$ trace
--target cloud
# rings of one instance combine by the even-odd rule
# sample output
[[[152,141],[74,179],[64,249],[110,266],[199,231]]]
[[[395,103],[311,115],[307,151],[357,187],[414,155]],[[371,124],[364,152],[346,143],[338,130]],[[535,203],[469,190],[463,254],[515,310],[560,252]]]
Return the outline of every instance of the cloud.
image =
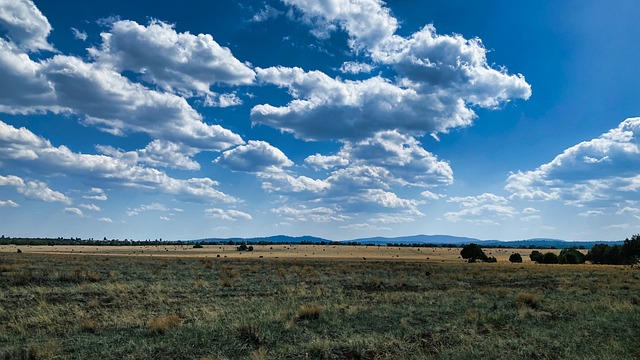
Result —
[[[603,215],[604,213],[603,211],[599,210],[589,210],[582,212],[578,215],[584,217],[589,217]]]
[[[160,211],[165,212],[170,210],[164,205],[159,203],[151,203],[149,204],[143,204],[131,210],[128,210],[127,213],[128,216],[136,216],[140,214],[141,212],[152,211]]]
[[[253,83],[255,74],[250,67],[236,59],[228,48],[220,46],[209,33],[194,35],[187,32],[177,33],[172,25],[154,19],[147,27],[130,20],[120,20],[113,23],[109,32],[101,34],[103,41],[100,48],[92,48],[88,51],[98,62],[107,64],[119,72],[128,70],[140,74],[144,80],[154,84],[166,91],[172,91],[188,96],[192,93],[209,95],[211,86],[215,84],[245,85]]]
[[[98,221],[110,223],[114,222],[113,221],[112,219],[107,217],[102,217],[104,218],[99,218]]]
[[[78,58],[60,55],[46,61],[43,71],[55,87],[58,105],[70,109],[76,113],[85,115],[84,123],[114,134],[123,134],[127,132],[144,132],[155,138],[182,143],[188,146],[210,150],[219,150],[243,143],[241,137],[218,125],[209,125],[202,122],[202,117],[189,105],[185,99],[176,95],[150,90],[139,84],[133,83],[119,73],[93,63],[86,63]]]
[[[9,164],[13,167],[26,169],[47,175],[72,176],[82,179],[86,183],[97,188],[112,186],[135,188],[140,190],[154,191],[177,196],[186,201],[207,202],[234,202],[238,200],[214,188],[219,183],[209,178],[176,179],[157,169],[132,164],[110,156],[75,153],[65,146],[55,147],[48,141],[36,135],[24,128],[17,129],[5,123],[0,121],[0,161],[4,164]],[[29,182],[35,184],[18,188],[18,191],[33,193],[37,190],[44,196],[44,188],[34,182]],[[63,195],[55,192],[49,192],[48,198],[66,202],[70,201]],[[92,190],[92,195],[88,195],[95,199],[106,197],[98,190]]]
[[[356,224],[343,225],[338,228],[360,231],[390,231],[393,229],[386,227],[380,227],[366,223],[358,223]]]
[[[324,169],[326,170],[338,167],[342,167],[349,164],[349,160],[338,155],[329,155],[327,156],[319,154],[315,154],[305,158],[304,162],[316,168]]]
[[[176,169],[191,170],[200,170],[200,164],[191,158],[200,151],[199,150],[180,144],[162,140],[154,140],[143,149],[127,152],[108,146],[97,145],[96,148],[102,153],[131,164],[144,163],[153,166],[167,167]]]
[[[441,198],[447,197],[445,196],[447,195],[439,194],[435,193],[428,190],[426,190],[422,192],[421,191],[420,195],[425,198],[429,200],[438,200]]]
[[[339,214],[333,209],[326,207],[315,207],[309,208],[303,205],[296,208],[285,206],[271,209],[272,212],[290,221],[311,222],[323,222],[344,221],[350,218],[344,215]]]
[[[202,117],[185,99],[174,94],[161,92],[149,89],[139,83],[135,83],[109,67],[95,63],[87,63],[77,57],[58,55],[40,62],[34,62],[29,57],[4,40],[0,38],[0,80],[6,86],[0,87],[0,111],[15,114],[25,114],[49,111],[56,113],[73,113],[81,117],[83,124],[95,126],[101,130],[118,135],[134,132],[146,133],[155,138],[180,143],[205,150],[220,150],[243,143],[240,136],[218,125],[210,125],[203,122]]]
[[[425,200],[405,199],[396,194],[397,189],[403,187],[433,187],[449,185],[453,182],[453,174],[450,166],[422,148],[419,142],[413,137],[394,131],[378,132],[372,137],[356,141],[345,141],[341,149],[334,155],[313,154],[305,159],[305,163],[316,169],[329,170],[329,174],[319,180],[303,176],[296,177],[283,171],[259,173],[264,190],[288,196],[288,201],[312,202],[326,205],[327,208],[334,208],[345,214],[366,212],[370,213],[396,211],[407,211],[413,216],[422,216],[418,208]],[[429,192],[432,197],[442,197]]]
[[[231,209],[227,210],[222,209],[218,208],[211,208],[205,210],[205,216],[209,218],[214,218],[224,220],[234,221],[239,220],[251,220],[254,218],[250,214],[240,211]]]
[[[350,61],[346,61],[348,62],[345,62],[341,65],[340,70],[343,73],[353,74],[366,73],[370,73],[373,69],[374,67],[372,65],[364,63]]]
[[[340,153],[343,158],[348,158],[350,164],[382,167],[391,173],[394,178],[406,185],[420,186],[447,185],[453,183],[453,171],[447,162],[439,161],[437,157],[422,148],[419,142],[413,137],[401,134],[397,131],[386,131],[376,133],[373,137],[352,143],[346,143]]]
[[[74,207],[68,207],[64,209],[64,212],[75,215],[80,217],[84,216],[83,212],[78,208]]]
[[[25,181],[21,178],[13,175],[4,176],[0,175],[0,186],[11,186],[15,188],[17,192],[28,198],[40,200],[47,202],[60,202],[66,204],[71,204],[71,199],[59,192],[50,189],[46,183],[37,180],[31,181]]]
[[[105,193],[103,189],[97,188],[91,188],[90,191],[90,195],[84,195],[83,198],[93,200],[106,201],[108,198]]]
[[[341,27],[350,35],[352,48],[360,49],[373,48],[393,37],[398,27],[398,22],[395,18],[391,16],[389,9],[382,6],[383,2],[376,0],[342,1],[319,2],[310,0],[283,0],[286,4],[294,6],[309,17],[322,19],[329,23],[334,23]]]
[[[19,205],[15,202],[11,200],[7,200],[7,201],[0,200],[0,207],[19,207]]]
[[[21,49],[25,51],[34,51],[43,50],[54,51],[53,46],[48,43],[47,38],[52,29],[50,24],[45,16],[40,11],[31,0],[0,0],[0,29],[4,30],[8,38]]]
[[[93,211],[101,211],[101,208],[98,206],[94,204],[80,204],[79,207],[85,208],[85,209]]]
[[[519,171],[509,175],[505,188],[512,193],[513,197],[535,200],[562,200],[568,204],[579,206],[618,206],[629,200],[640,200],[640,118],[628,118],[615,128],[594,139],[582,142],[565,150],[550,162],[529,171]]]
[[[448,212],[444,214],[444,218],[451,222],[457,222],[464,221],[477,224],[482,224],[499,225],[500,220],[514,217],[518,213],[513,207],[509,205],[509,199],[490,193],[485,193],[477,196],[457,197],[451,197],[448,202],[460,204],[461,210],[452,212]]]
[[[284,12],[273,7],[267,4],[265,4],[263,8],[260,10],[252,17],[251,21],[257,23],[267,21],[267,20],[276,18],[284,14]]]
[[[0,88],[0,111],[13,114],[24,114],[38,112],[42,112],[46,110],[57,112],[61,111],[61,108],[55,106],[55,96],[52,84],[47,81],[45,74],[42,73],[42,65],[31,60],[28,55],[11,43],[1,38],[0,39],[0,83],[4,84]]]
[[[445,131],[452,127],[470,124],[474,115],[472,111],[465,108],[462,100],[444,104],[437,96],[423,97],[413,89],[398,86],[379,76],[357,81],[334,79],[319,71],[307,72],[299,68],[272,67],[267,69],[256,69],[260,81],[287,88],[294,99],[288,105],[278,107],[267,104],[253,106],[251,113],[251,121],[256,124],[264,124],[291,133],[298,138],[309,140],[325,140],[329,139],[354,140],[372,136],[379,131],[394,130],[419,135],[429,132]],[[327,126],[327,119],[331,119],[330,126]]]
[[[71,30],[76,40],[86,41],[88,37],[86,32],[78,30],[78,29],[72,27]]]
[[[299,68],[274,67],[256,70],[259,81],[286,88],[293,98],[286,106],[275,106],[268,104],[256,105],[251,112],[252,122],[266,125],[292,133],[299,138],[307,140],[340,139],[353,139],[371,136],[378,131],[395,130],[415,136],[421,136],[427,133],[447,132],[451,129],[470,125],[476,117],[473,107],[494,108],[513,99],[528,99],[531,94],[531,87],[521,75],[509,75],[504,68],[494,69],[487,61],[486,50],[479,39],[466,39],[461,36],[438,35],[430,24],[408,37],[396,35],[398,23],[381,1],[369,0],[348,1],[344,0],[321,3],[305,0],[285,0],[312,19],[322,19],[346,32],[350,38],[349,44],[355,54],[366,53],[377,65],[386,66],[390,73],[389,79],[378,76],[359,81],[335,79],[319,71],[304,71]],[[325,119],[331,119],[331,126],[325,126]]]
[[[405,215],[401,214],[394,215],[388,214],[382,214],[378,217],[370,219],[371,222],[385,224],[396,224],[414,222],[415,220],[415,214],[410,213]]]
[[[250,140],[246,145],[242,145],[230,150],[225,151],[221,156],[217,158],[214,162],[224,166],[234,171],[253,172],[253,173],[262,172],[278,172],[284,167],[291,167],[293,164],[282,151],[275,147],[264,141],[260,141]]]

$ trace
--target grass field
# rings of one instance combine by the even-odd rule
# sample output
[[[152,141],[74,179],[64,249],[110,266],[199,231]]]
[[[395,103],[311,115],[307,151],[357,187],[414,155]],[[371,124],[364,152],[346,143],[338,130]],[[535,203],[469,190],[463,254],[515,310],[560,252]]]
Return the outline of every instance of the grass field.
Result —
[[[24,253],[61,254],[94,255],[118,255],[122,256],[151,257],[165,256],[174,257],[210,257],[256,259],[329,259],[360,260],[358,259],[375,260],[430,261],[460,262],[460,248],[429,247],[357,246],[327,245],[254,245],[254,250],[242,252],[236,250],[236,245],[206,245],[202,248],[195,248],[191,245],[175,246],[81,246],[74,245],[66,246],[30,246],[0,245],[0,253],[5,252],[14,253],[19,249]],[[496,257],[498,261],[508,261],[509,256],[515,252],[519,252],[523,257],[523,262],[529,262],[528,254],[531,250],[500,248],[486,249],[487,255]],[[560,250],[544,250],[544,252],[550,251],[559,254]]]
[[[640,359],[637,337],[640,332],[640,269],[620,266],[511,264],[506,261],[511,249],[489,249],[498,260],[497,264],[468,264],[458,258],[459,250],[330,246],[277,246],[256,247],[254,251],[241,254],[230,247],[208,246],[203,249],[182,248],[24,247],[4,246],[0,251],[0,359],[439,359]],[[521,252],[526,261],[529,250]]]

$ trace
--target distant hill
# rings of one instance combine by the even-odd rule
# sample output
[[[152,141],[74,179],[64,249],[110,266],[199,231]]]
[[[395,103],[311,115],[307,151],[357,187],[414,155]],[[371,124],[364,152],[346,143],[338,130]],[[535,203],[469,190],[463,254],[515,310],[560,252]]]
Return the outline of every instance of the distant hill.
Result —
[[[498,246],[511,247],[560,248],[577,247],[582,246],[585,248],[592,248],[595,244],[606,243],[611,245],[618,244],[622,244],[624,241],[567,241],[558,239],[538,238],[508,241],[494,240],[483,240],[475,238],[451,236],[449,235],[417,235],[411,236],[389,238],[381,237],[365,238],[352,240],[348,241],[363,244],[399,244],[416,245],[423,244],[446,245],[446,244],[459,245],[475,243],[481,246]]]
[[[560,248],[577,247],[582,246],[588,249],[599,243],[605,243],[611,245],[622,244],[624,241],[567,241],[558,239],[542,238],[535,238],[531,239],[507,241],[493,240],[483,240],[475,238],[446,235],[420,235],[397,237],[380,237],[360,238],[349,240],[342,240],[336,241],[310,236],[293,237],[284,235],[274,235],[276,236],[247,238],[208,238],[193,240],[189,240],[193,242],[216,243],[227,243],[231,241],[235,243],[249,242],[250,243],[317,243],[326,242],[367,244],[372,245],[423,245],[427,244],[440,245],[459,245],[475,243],[481,246],[490,247],[500,246],[518,248],[518,247],[549,248]]]

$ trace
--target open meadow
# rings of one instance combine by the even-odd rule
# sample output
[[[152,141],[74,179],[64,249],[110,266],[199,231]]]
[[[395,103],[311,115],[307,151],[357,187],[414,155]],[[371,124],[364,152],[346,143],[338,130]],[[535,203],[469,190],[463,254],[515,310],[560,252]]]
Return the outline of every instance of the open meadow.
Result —
[[[544,265],[528,262],[529,250],[519,250],[526,262],[511,265],[507,260],[513,249],[485,249],[499,262],[468,264],[458,257],[460,249],[301,245],[255,246],[254,252],[237,252],[233,246],[175,247],[5,246],[0,247],[0,358],[11,359],[468,359],[640,359],[637,337],[640,332],[640,269],[627,266],[581,265]]]

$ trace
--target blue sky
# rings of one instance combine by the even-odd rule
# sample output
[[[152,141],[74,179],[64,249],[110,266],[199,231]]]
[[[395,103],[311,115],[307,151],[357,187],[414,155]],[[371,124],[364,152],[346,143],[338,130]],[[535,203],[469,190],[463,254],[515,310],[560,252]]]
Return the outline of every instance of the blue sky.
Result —
[[[492,239],[551,237],[572,240],[618,240],[640,232],[640,98],[638,2],[632,1],[431,1],[425,2],[360,0],[204,1],[160,2],[98,1],[87,7],[84,1],[0,1],[0,233],[9,236],[162,239],[275,235],[314,235],[330,239],[421,234],[447,234]]]

